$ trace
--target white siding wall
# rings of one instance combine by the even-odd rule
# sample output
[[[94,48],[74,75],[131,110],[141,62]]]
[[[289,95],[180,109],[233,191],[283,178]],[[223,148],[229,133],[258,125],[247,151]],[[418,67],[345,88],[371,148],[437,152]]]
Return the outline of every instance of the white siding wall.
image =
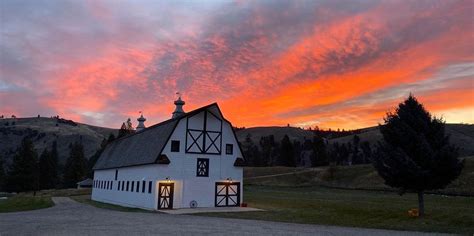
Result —
[[[158,182],[165,182],[166,177],[173,175],[178,166],[170,164],[171,165],[160,165],[156,164],[131,167],[119,168],[117,181],[114,180],[115,174],[115,169],[105,170],[99,170],[94,172],[94,180],[113,180],[113,189],[105,189],[93,188],[92,195],[93,200],[115,204],[146,209],[156,209],[157,207],[158,193],[157,195]],[[117,190],[118,181],[140,181],[140,187],[139,192],[134,191]],[[174,180],[174,208],[181,208],[181,197],[182,181],[178,180]],[[148,193],[149,181],[152,181],[152,194]],[[146,181],[145,193],[142,193],[142,185],[143,181]],[[136,188],[136,182],[134,187]],[[131,188],[131,183],[129,185]]]
[[[99,201],[128,206],[150,209],[156,209],[158,195],[157,190],[159,181],[164,181],[168,177],[175,183],[174,192],[173,208],[188,208],[190,201],[194,200],[198,202],[198,207],[214,207],[215,195],[215,183],[223,181],[230,177],[234,182],[241,182],[241,202],[243,202],[243,192],[242,188],[243,171],[241,167],[234,167],[234,162],[236,158],[242,156],[230,124],[224,121],[222,125],[222,140],[221,155],[191,154],[185,153],[186,137],[186,118],[184,118],[178,124],[171,137],[163,150],[163,154],[167,155],[171,162],[169,165],[161,165],[155,164],[132,167],[120,168],[117,181],[113,181],[113,190],[93,188],[92,199]],[[141,186],[139,193],[135,192],[117,191],[117,185],[119,180],[130,181],[147,181],[147,188],[145,193],[141,193]],[[209,158],[209,177],[196,177],[197,162],[197,158]],[[101,170],[95,171],[94,180],[114,180],[115,173],[115,169],[109,170]],[[187,125],[197,129],[202,129],[197,120],[205,118],[200,114],[192,118]],[[180,152],[171,152],[171,140],[180,140]],[[229,155],[225,154],[225,150],[226,144],[233,144],[233,154]],[[153,181],[153,189],[152,194],[148,194],[148,181]],[[210,123],[213,130],[221,124]],[[208,122],[217,122],[215,119],[208,119]]]

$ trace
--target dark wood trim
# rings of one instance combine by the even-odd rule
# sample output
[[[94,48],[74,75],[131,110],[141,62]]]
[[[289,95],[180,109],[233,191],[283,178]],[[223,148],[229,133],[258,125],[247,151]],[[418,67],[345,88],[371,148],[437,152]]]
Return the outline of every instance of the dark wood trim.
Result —
[[[196,177],[209,177],[209,168],[210,162],[209,158],[197,158],[196,167]],[[203,175],[199,175],[200,169],[200,162],[204,162],[203,161],[206,163],[205,170],[205,174]]]
[[[233,183],[227,182],[216,182],[215,185],[215,207],[230,207],[231,206],[239,207],[240,205],[241,186],[240,182],[231,182]],[[229,195],[229,186],[232,185],[236,185],[237,187],[237,193],[235,194]],[[237,197],[237,201],[235,204],[231,205],[229,205],[229,197],[231,196],[235,196]],[[225,205],[221,205],[219,206],[219,203],[217,202],[218,198],[218,196],[224,196],[225,202],[226,200]],[[218,194],[218,186],[220,185],[224,185],[225,187],[225,194]]]
[[[173,209],[174,188],[174,183],[163,183],[159,182],[158,185],[158,199],[157,208],[160,209]],[[162,190],[162,185],[163,187],[170,186],[170,192],[169,192],[167,197],[165,197],[165,199],[168,198],[167,207],[162,208],[160,202],[161,204],[160,200],[162,199],[162,195],[163,191]]]

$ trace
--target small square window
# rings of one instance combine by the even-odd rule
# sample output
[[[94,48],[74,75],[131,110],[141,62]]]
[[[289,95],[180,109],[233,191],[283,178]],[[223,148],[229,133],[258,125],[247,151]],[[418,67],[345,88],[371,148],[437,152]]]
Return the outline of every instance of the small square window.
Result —
[[[179,152],[180,150],[180,141],[176,140],[172,140],[171,143],[171,152]]]
[[[197,171],[196,176],[199,177],[208,177],[209,175],[209,159],[205,158],[198,158],[197,161]]]
[[[226,154],[230,154],[229,155],[233,154],[233,144],[226,144]]]

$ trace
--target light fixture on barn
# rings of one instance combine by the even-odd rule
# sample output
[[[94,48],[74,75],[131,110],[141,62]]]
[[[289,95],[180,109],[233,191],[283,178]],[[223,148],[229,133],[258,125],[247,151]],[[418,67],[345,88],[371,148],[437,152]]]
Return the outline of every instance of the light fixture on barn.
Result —
[[[165,179],[167,183],[170,183],[171,181],[169,176],[168,175]]]
[[[232,179],[233,178],[229,177],[225,180],[229,183],[232,183]]]

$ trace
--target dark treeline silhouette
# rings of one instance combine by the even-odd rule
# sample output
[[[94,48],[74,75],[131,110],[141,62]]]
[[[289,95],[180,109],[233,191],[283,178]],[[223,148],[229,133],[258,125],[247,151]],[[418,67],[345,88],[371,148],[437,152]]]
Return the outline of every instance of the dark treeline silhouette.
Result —
[[[301,142],[297,140],[291,140],[287,134],[280,140],[275,140],[274,135],[265,136],[261,137],[258,143],[253,142],[250,133],[241,144],[248,166],[288,166],[292,167],[297,166],[311,167],[320,166],[326,166],[332,163],[335,165],[343,165],[366,164],[370,163],[376,149],[367,141],[361,141],[358,135],[354,135],[352,142],[342,143],[337,142],[330,144],[327,139],[316,135],[311,139],[305,139]]]
[[[64,166],[59,165],[58,160],[57,142],[55,141],[50,148],[45,148],[39,156],[35,149],[34,144],[28,136],[23,139],[14,156],[9,166],[0,155],[0,191],[15,192],[22,192],[37,191],[43,189],[74,188],[78,182],[93,176],[92,168],[107,144],[115,139],[115,135],[111,134],[108,139],[103,139],[100,149],[88,160],[84,155],[84,148],[81,142],[74,142],[69,145],[70,152],[67,160]]]

